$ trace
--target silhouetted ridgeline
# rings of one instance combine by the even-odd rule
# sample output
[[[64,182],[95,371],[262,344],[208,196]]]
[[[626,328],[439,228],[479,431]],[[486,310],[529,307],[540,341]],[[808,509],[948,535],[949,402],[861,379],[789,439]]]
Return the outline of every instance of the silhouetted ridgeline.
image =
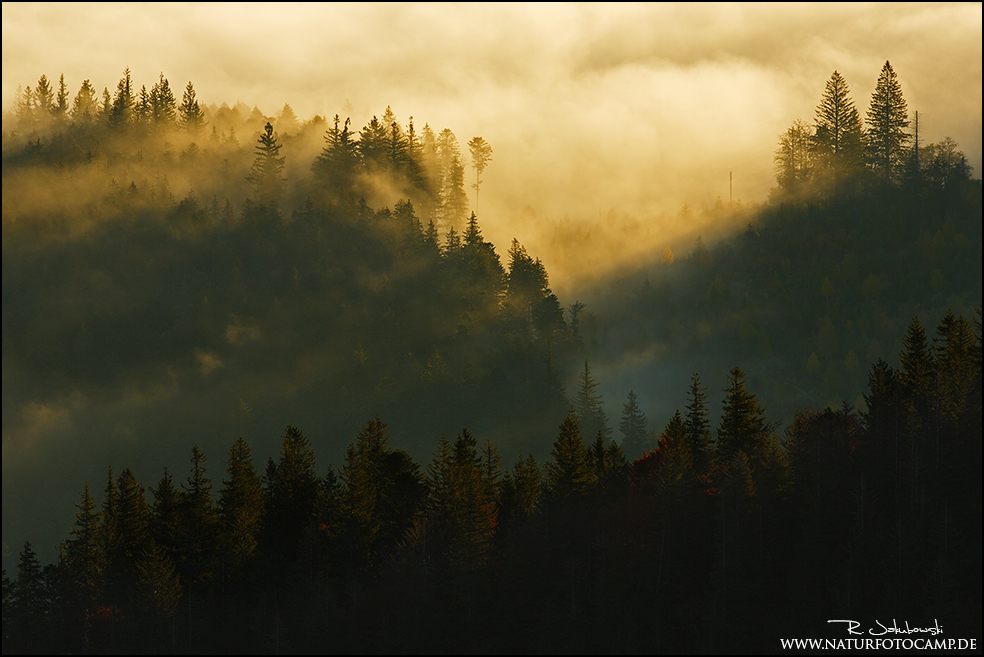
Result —
[[[389,442],[387,428],[379,417],[364,425],[340,469],[318,468],[312,445],[300,430],[288,425],[278,454],[259,476],[247,441],[238,439],[218,468],[195,446],[187,479],[177,484],[167,470],[151,490],[152,503],[130,469],[108,473],[100,505],[88,484],[78,499],[75,527],[61,546],[59,562],[42,568],[29,543],[23,548],[15,581],[4,580],[4,649],[14,651],[201,651],[648,652],[765,650],[780,636],[832,636],[825,617],[939,619],[949,636],[979,637],[981,591],[981,326],[979,312],[974,324],[947,314],[931,339],[916,320],[909,326],[899,371],[880,361],[870,370],[865,414],[850,407],[799,412],[780,436],[737,367],[729,375],[720,425],[712,433],[701,379],[694,377],[685,414],[678,413],[665,428],[656,449],[628,465],[617,444],[601,437],[586,446],[574,408],[559,427],[550,457],[541,468],[532,456],[503,468],[495,446],[463,429],[453,442],[442,437],[425,469]]]

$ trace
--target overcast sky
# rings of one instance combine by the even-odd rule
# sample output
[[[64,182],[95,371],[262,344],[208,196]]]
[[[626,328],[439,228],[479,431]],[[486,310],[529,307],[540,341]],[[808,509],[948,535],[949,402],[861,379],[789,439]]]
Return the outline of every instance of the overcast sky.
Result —
[[[487,212],[506,220],[530,204],[539,216],[595,216],[611,208],[642,217],[727,197],[729,173],[734,172],[734,196],[752,202],[764,200],[774,182],[772,160],[778,135],[799,117],[810,122],[826,81],[835,68],[845,77],[863,117],[882,65],[889,59],[899,76],[910,111],[919,109],[922,141],[952,135],[981,175],[981,5],[936,3],[803,5],[545,4],[108,4],[4,3],[3,10],[3,107],[10,108],[19,85],[34,85],[42,73],[55,81],[62,72],[73,97],[84,78],[112,91],[127,65],[136,83],[151,86],[162,71],[179,91],[192,80],[201,101],[233,104],[239,99],[272,115],[288,102],[301,119],[342,113],[350,102],[356,128],[390,104],[400,120],[454,130],[462,146],[473,136],[483,136],[495,149],[483,192]]]

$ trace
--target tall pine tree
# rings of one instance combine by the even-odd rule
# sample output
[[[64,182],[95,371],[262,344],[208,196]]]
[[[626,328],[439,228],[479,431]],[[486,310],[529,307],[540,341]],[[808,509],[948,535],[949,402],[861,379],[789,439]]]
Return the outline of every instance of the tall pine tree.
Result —
[[[901,173],[906,160],[907,147],[912,135],[907,130],[910,124],[907,114],[907,107],[897,75],[887,60],[879,76],[866,117],[868,125],[866,141],[869,160],[872,166],[884,180],[895,180]]]

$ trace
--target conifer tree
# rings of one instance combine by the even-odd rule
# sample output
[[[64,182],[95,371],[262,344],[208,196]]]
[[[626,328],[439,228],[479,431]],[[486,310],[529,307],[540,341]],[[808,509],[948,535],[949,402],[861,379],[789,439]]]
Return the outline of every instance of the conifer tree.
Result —
[[[268,465],[265,484],[268,509],[265,529],[269,542],[277,544],[282,551],[279,557],[290,559],[295,555],[301,537],[314,520],[318,494],[318,480],[314,453],[309,441],[299,429],[288,425],[282,438],[278,461],[271,460]]]
[[[779,146],[774,155],[774,163],[777,182],[780,189],[788,193],[797,193],[803,191],[811,178],[811,146],[812,134],[809,125],[801,120],[796,120],[790,128],[780,136]]]
[[[524,517],[531,517],[537,510],[542,490],[542,474],[533,455],[529,454],[526,460],[518,460],[514,467],[513,480],[516,488],[518,507]]]
[[[383,549],[394,544],[415,521],[423,509],[427,493],[427,485],[420,475],[419,468],[404,451],[389,449],[386,426],[378,416],[364,427],[355,444],[349,446],[342,474],[345,489],[342,502],[348,525],[348,536],[352,542],[353,556],[357,563],[366,566],[372,565]]]
[[[618,444],[613,440],[606,445],[605,437],[600,431],[588,451],[589,457],[598,491],[612,492],[620,482],[626,465],[624,453]]]
[[[46,126],[52,118],[53,111],[55,107],[54,91],[46,75],[42,75],[39,80],[34,92],[36,113],[38,120],[42,126]]]
[[[488,501],[493,501],[497,498],[499,485],[501,474],[501,458],[498,454],[496,448],[489,439],[482,450],[481,458],[482,478],[484,486],[484,493]]]
[[[768,426],[764,416],[764,410],[759,406],[756,396],[748,391],[745,386],[745,376],[740,368],[734,367],[729,374],[730,385],[725,391],[721,421],[718,431],[717,454],[719,459],[728,460],[742,452],[754,467],[760,446],[765,437]]]
[[[532,322],[534,311],[543,299],[547,290],[547,273],[540,259],[534,260],[516,238],[514,239],[508,254],[509,260],[505,301],[505,311],[515,318],[525,323]]]
[[[400,125],[395,120],[387,125],[387,153],[388,167],[393,176],[405,175],[407,169],[409,157],[407,140]]]
[[[900,84],[890,62],[886,61],[879,76],[866,117],[868,127],[866,139],[869,160],[874,168],[886,180],[895,180],[904,167],[907,148],[911,135],[907,130],[910,124],[907,114],[907,109]]]
[[[98,104],[95,90],[87,78],[82,84],[72,104],[71,115],[73,121],[79,125],[87,125],[93,122],[98,113]]]
[[[443,170],[441,164],[441,159],[438,150],[437,137],[427,122],[421,132],[421,162],[427,182],[427,188],[433,198],[439,200],[443,176]]]
[[[164,551],[173,560],[179,558],[178,549],[181,528],[181,503],[178,490],[174,487],[173,478],[165,467],[164,473],[156,488],[152,490],[153,502],[151,513],[151,536],[157,546]]]
[[[429,220],[427,228],[424,237],[425,251],[434,256],[440,255],[439,235],[435,224],[433,220]]]
[[[552,460],[545,465],[547,487],[552,497],[561,500],[573,498],[586,494],[594,484],[595,478],[592,471],[589,453],[582,440],[581,429],[575,410],[571,408],[560,428],[560,432],[551,452]]]
[[[646,429],[647,421],[645,416],[638,406],[638,399],[634,391],[630,390],[627,397],[619,424],[619,429],[623,435],[622,450],[627,457],[633,459],[639,457],[646,449]]]
[[[106,86],[102,93],[102,100],[99,109],[99,116],[104,125],[110,125],[110,119],[113,109],[113,104],[112,97]]]
[[[169,81],[160,73],[158,82],[152,88],[150,93],[151,111],[151,119],[154,124],[162,128],[170,128],[175,125],[177,112],[177,104],[176,99],[169,85]]]
[[[412,115],[409,119],[406,140],[406,152],[405,175],[412,188],[425,193],[426,198],[430,199],[430,188],[424,158],[424,145],[416,133]]]
[[[499,501],[500,517],[511,527],[520,521],[531,518],[538,510],[541,493],[543,488],[542,475],[531,453],[525,460],[520,456],[511,471],[506,472],[502,481]]]
[[[387,165],[388,138],[387,129],[374,115],[371,121],[359,132],[358,149],[361,158],[363,167],[370,172],[378,172],[386,169]]]
[[[89,484],[86,482],[80,502],[74,504],[78,510],[70,538],[65,540],[60,547],[60,559],[67,569],[72,583],[73,594],[84,607],[90,606],[95,600],[100,589],[103,566],[103,556],[99,525],[100,515],[91,494]]]
[[[470,150],[472,166],[476,172],[476,182],[472,187],[476,190],[475,209],[476,213],[478,209],[479,192],[481,181],[481,176],[491,160],[492,150],[491,146],[481,137],[475,137],[467,143]]]
[[[691,381],[691,385],[688,392],[688,404],[686,408],[685,424],[688,442],[693,458],[693,464],[698,473],[706,473],[709,464],[710,440],[710,424],[708,418],[705,389],[700,385],[700,379],[698,373],[693,373]]]
[[[827,82],[821,101],[816,110],[816,130],[813,141],[817,167],[831,178],[834,189],[839,189],[841,180],[846,176],[856,175],[863,161],[863,137],[860,116],[850,96],[850,91],[844,78],[835,70]]]
[[[443,250],[443,254],[445,258],[451,261],[456,261],[462,248],[460,235],[456,232],[453,226],[449,228],[445,238],[445,242]]]
[[[163,625],[166,620],[174,616],[181,597],[181,582],[173,563],[164,550],[151,539],[137,563],[139,599],[138,607],[152,620],[154,631],[154,642],[158,648],[165,648],[168,644]]]
[[[68,105],[69,95],[64,79],[64,74],[60,74],[58,90],[55,100],[55,104],[52,107],[51,111],[56,123],[63,123],[68,115],[69,103]]]
[[[137,564],[146,546],[149,535],[149,519],[150,512],[145,497],[144,488],[137,481],[131,470],[127,467],[117,478],[114,486],[111,490],[112,501],[104,512],[104,524],[108,529],[108,544],[106,552],[107,564],[107,582],[112,596],[118,601],[126,599],[134,593],[138,578]]]
[[[470,216],[468,221],[467,228],[464,234],[463,239],[464,246],[476,249],[484,243],[483,237],[474,211]]]
[[[286,191],[286,179],[282,175],[286,158],[278,156],[281,147],[273,131],[273,127],[268,121],[257,142],[256,155],[250,174],[247,179],[254,187],[257,202],[263,205],[277,204],[282,198]]]
[[[19,93],[17,102],[16,113],[18,129],[27,133],[31,133],[35,131],[37,127],[37,118],[35,93],[29,85]]]
[[[606,415],[604,411],[602,397],[596,391],[599,385],[592,377],[588,360],[586,358],[584,370],[580,375],[575,400],[575,407],[580,425],[588,435],[594,435],[600,432],[606,439],[610,436],[611,432]]]
[[[19,556],[17,579],[14,583],[10,611],[12,631],[11,642],[18,652],[40,652],[39,648],[44,645],[48,597],[44,574],[39,561],[30,543],[26,542]],[[3,648],[9,649],[6,641]]]
[[[191,471],[186,484],[182,484],[182,492],[180,496],[181,538],[179,567],[186,585],[202,583],[210,577],[212,565],[217,539],[217,519],[211,492],[212,485],[205,466],[208,457],[196,445],[192,448]]]
[[[359,163],[358,143],[353,138],[353,134],[350,129],[350,120],[346,119],[340,128],[340,118],[336,113],[332,127],[327,130],[325,137],[325,146],[312,166],[315,174],[325,189],[329,197],[338,200],[351,200],[353,196],[353,186]]]
[[[300,124],[296,115],[290,105],[285,103],[278,117],[276,127],[281,135],[288,134],[294,134],[299,129]]]
[[[441,211],[444,221],[451,225],[459,224],[467,212],[468,204],[463,181],[464,167],[456,153],[452,158],[447,170],[441,203]]]
[[[262,519],[264,502],[262,485],[253,463],[251,448],[241,436],[235,442],[230,449],[227,464],[227,478],[222,481],[223,487],[219,494],[219,514],[223,549],[234,558],[235,563],[241,566],[255,553]]]
[[[198,134],[205,126],[204,110],[200,106],[192,83],[190,80],[183,94],[182,104],[179,109],[181,120],[181,124],[184,129],[193,134]]]
[[[136,101],[135,122],[143,126],[150,123],[152,115],[152,108],[150,94],[147,90],[145,85],[142,85],[140,92],[138,92]]]
[[[497,522],[494,500],[490,494],[490,488],[486,479],[483,460],[477,449],[477,440],[465,428],[452,446],[442,437],[438,453],[430,467],[430,484],[433,495],[433,531],[442,556],[451,567],[468,569],[478,567],[484,563]]]
[[[908,401],[912,409],[916,414],[921,416],[927,413],[934,376],[934,366],[925,332],[919,321],[918,317],[914,317],[909,326],[903,342],[903,350],[900,355],[901,366],[900,375],[900,380],[905,390]]]
[[[134,122],[135,102],[133,84],[129,68],[127,66],[123,76],[118,83],[117,90],[112,102],[108,118],[110,126],[119,129],[126,129]]]
[[[979,365],[975,362],[973,353],[974,349],[975,337],[970,324],[964,317],[958,317],[949,309],[937,328],[937,335],[933,339],[930,358],[934,365],[934,372],[937,383],[935,399],[942,421],[950,426],[955,433],[957,420],[964,415],[966,405],[971,398],[975,377],[979,372]]]
[[[447,226],[454,226],[459,225],[466,215],[468,205],[463,180],[464,168],[460,161],[461,156],[457,140],[453,132],[446,128],[435,139],[435,151],[436,163],[439,168],[439,175],[436,179],[440,181],[438,192],[439,206],[438,210],[441,223]]]

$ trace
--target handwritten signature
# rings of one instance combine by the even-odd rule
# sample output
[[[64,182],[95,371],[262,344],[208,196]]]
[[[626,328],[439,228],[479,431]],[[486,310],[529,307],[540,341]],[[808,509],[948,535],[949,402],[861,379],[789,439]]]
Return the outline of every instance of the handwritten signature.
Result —
[[[915,634],[929,634],[933,636],[942,634],[942,628],[937,619],[934,619],[934,625],[927,627],[910,627],[908,621],[904,621],[904,627],[900,627],[894,618],[889,626],[877,620],[875,622],[878,628],[873,627],[868,629],[868,634],[872,636],[882,636],[886,634],[898,634],[902,635]],[[847,630],[850,635],[864,635],[863,631],[855,631],[861,626],[860,622],[852,620],[828,620],[827,623],[846,623],[848,626]]]

